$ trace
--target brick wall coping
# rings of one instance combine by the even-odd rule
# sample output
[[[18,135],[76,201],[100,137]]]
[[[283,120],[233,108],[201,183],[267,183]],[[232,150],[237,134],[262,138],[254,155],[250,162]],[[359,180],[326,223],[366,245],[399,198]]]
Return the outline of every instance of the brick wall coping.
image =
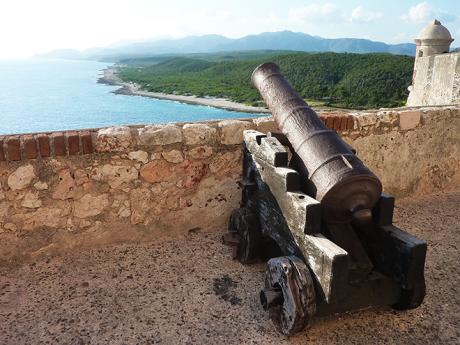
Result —
[[[161,146],[182,143],[188,144],[195,141],[186,137],[192,135],[196,136],[202,131],[211,131],[213,135],[213,144],[228,145],[236,145],[241,143],[241,139],[238,133],[245,129],[256,129],[262,132],[275,131],[276,127],[271,116],[265,116],[249,119],[214,120],[198,122],[158,124],[152,125],[135,125],[51,132],[5,135],[0,135],[0,162],[12,162],[25,160],[44,159],[56,157],[74,156],[113,151],[117,152],[144,146]],[[460,111],[460,106],[442,106],[437,107],[410,107],[362,111],[336,110],[319,112],[320,117],[328,128],[339,132],[352,133],[365,135],[369,128],[382,125],[388,129],[397,127],[401,130],[410,130],[421,124],[423,117],[435,112],[444,111]],[[236,138],[231,138],[232,133]],[[190,128],[196,128],[195,132]]]

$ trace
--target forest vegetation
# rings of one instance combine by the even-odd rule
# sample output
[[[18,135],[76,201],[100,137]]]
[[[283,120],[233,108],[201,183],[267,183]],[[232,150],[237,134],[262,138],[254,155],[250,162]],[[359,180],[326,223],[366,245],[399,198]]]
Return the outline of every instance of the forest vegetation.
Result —
[[[251,73],[259,64],[269,61],[277,63],[286,77],[303,98],[314,103],[328,106],[360,109],[382,107],[394,107],[404,105],[408,95],[407,88],[410,84],[413,70],[414,57],[381,53],[361,54],[328,52],[324,53],[292,53],[268,51],[250,53],[238,52],[228,52],[217,54],[194,54],[123,60],[118,73],[122,80],[137,83],[143,90],[170,94],[193,95],[200,97],[213,97],[226,98],[236,102],[254,105],[262,105],[258,92],[250,84]]]

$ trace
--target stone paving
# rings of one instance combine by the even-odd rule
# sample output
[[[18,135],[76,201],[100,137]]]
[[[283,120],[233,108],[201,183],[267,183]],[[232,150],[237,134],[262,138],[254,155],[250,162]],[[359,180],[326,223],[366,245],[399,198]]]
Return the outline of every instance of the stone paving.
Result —
[[[244,266],[230,259],[229,249],[221,244],[219,233],[195,229],[184,237],[145,244],[112,246],[99,249],[76,251],[68,255],[41,259],[23,266],[0,271],[0,345],[37,344],[291,344],[458,344],[460,337],[460,301],[458,290],[460,279],[459,251],[460,247],[460,191],[433,196],[400,201],[396,210],[396,224],[428,241],[429,245],[426,267],[427,295],[425,302],[419,309],[406,312],[397,312],[387,308],[374,309],[317,319],[312,328],[291,338],[285,338],[275,332],[270,321],[258,302],[258,291],[262,284],[264,263]]]

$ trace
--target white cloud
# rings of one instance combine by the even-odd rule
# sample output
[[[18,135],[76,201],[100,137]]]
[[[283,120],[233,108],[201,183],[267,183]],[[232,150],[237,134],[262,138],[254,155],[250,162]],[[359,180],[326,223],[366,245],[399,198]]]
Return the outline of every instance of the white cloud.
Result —
[[[409,11],[401,16],[401,18],[409,22],[420,24],[422,23],[426,23],[431,20],[436,18],[444,22],[450,22],[454,21],[458,19],[458,17],[442,10],[436,9],[431,6],[428,2],[422,2],[418,4],[409,8]]]
[[[289,9],[289,19],[297,22],[314,21],[319,21],[330,20],[344,22],[346,21],[356,23],[367,23],[383,17],[383,13],[366,10],[361,6],[355,7],[350,14],[340,9],[335,5],[330,3],[320,4],[314,3],[306,6]]]
[[[310,20],[311,21],[320,21],[326,19],[336,18],[339,14],[338,7],[331,3],[319,4],[314,3],[309,5],[297,8],[293,8],[289,10],[289,18],[293,20],[300,21]]]
[[[366,23],[374,21],[382,17],[383,13],[379,12],[375,12],[366,10],[361,6],[357,6],[357,7],[353,9],[350,18],[349,16],[349,21],[351,22],[362,23]]]
[[[415,23],[424,23],[431,19],[433,13],[433,9],[427,2],[423,2],[411,7],[410,6],[408,13],[403,15],[402,17],[406,20]]]

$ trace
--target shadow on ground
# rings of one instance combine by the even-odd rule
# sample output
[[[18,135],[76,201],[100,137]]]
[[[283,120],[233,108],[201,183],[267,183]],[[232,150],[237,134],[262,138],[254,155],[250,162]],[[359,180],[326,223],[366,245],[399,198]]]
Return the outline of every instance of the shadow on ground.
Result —
[[[460,245],[460,192],[417,199],[407,199],[400,202],[396,210],[396,224],[428,241],[429,247],[426,267],[427,295],[424,305],[415,311],[397,312],[386,308],[362,311],[317,320],[311,329],[288,339],[275,332],[270,321],[258,302],[258,293],[263,281],[264,263],[245,267],[230,259],[229,249],[221,244],[219,233],[193,232],[186,237],[172,241],[135,245],[123,245],[71,254],[64,257],[45,258],[4,274],[0,278],[0,344],[178,344],[401,344],[457,344],[460,338],[460,301],[458,290],[460,279],[459,253]]]

